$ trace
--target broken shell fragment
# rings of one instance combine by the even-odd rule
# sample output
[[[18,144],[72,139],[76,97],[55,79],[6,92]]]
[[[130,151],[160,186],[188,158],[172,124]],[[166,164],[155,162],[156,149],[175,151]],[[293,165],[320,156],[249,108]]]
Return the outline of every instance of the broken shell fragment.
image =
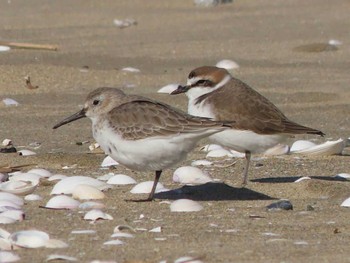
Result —
[[[342,202],[341,206],[344,207],[350,207],[350,197],[348,198]]]
[[[151,192],[153,184],[153,181],[144,181],[146,182],[142,182],[136,185],[131,189],[130,193],[137,194],[147,194]],[[155,193],[166,191],[168,191],[168,189],[164,188],[164,187],[159,181],[156,187]]]
[[[134,179],[129,176],[122,174],[117,174],[108,179],[107,184],[118,185],[122,185],[135,184],[137,183]]]
[[[75,187],[72,192],[72,197],[77,199],[84,200],[92,200],[101,199],[105,198],[105,194],[100,190],[90,185],[80,184]]]
[[[159,93],[163,93],[170,94],[179,87],[180,84],[169,84],[165,86],[164,86],[157,91]]]
[[[42,200],[42,197],[36,194],[28,194],[30,195],[26,195],[24,198],[24,200],[29,201],[38,201]]]
[[[113,217],[110,215],[98,209],[93,209],[85,214],[84,218],[85,220],[89,220],[94,221],[102,219],[105,220],[113,220]]]
[[[118,239],[114,240],[112,240],[102,243],[105,245],[123,245],[124,243],[124,242]]]
[[[196,167],[188,166],[184,166],[175,170],[173,174],[173,181],[178,183],[185,184],[204,184],[208,182],[212,181],[212,179],[208,174],[204,172],[200,169]]]
[[[73,177],[68,177],[63,179],[56,184],[50,194],[52,195],[57,194],[72,194],[73,191],[76,186],[81,184],[88,185],[95,187],[100,190],[104,190],[109,188],[110,186],[107,184],[96,179],[90,177],[84,176],[71,176]]]
[[[23,199],[19,197],[14,194],[9,193],[5,192],[0,192],[0,201],[2,200],[6,200],[16,204],[16,205],[21,206],[25,203],[24,202]]]
[[[26,248],[35,248],[44,247],[50,239],[48,234],[42,231],[32,230],[23,230],[25,231],[20,231],[12,233],[9,238],[10,242],[15,245]]]
[[[189,199],[180,199],[171,203],[170,208],[171,212],[192,212],[201,211],[203,208],[203,206],[199,204],[199,203]]]
[[[8,139],[4,139],[2,142],[3,147],[4,146],[8,146],[12,145],[12,140]]]
[[[68,196],[63,195],[59,195],[51,198],[47,203],[44,208],[57,209],[68,209],[70,210],[78,208],[80,204],[80,202]]]
[[[8,106],[17,106],[20,104],[15,100],[10,98],[6,98],[2,100],[5,105]]]
[[[107,167],[119,165],[119,163],[117,162],[109,156],[108,156],[102,161],[101,166],[102,167]]]
[[[50,171],[49,171],[45,169],[39,168],[34,168],[36,169],[32,169],[27,172],[28,173],[36,174],[43,178],[48,178],[53,175],[52,174]]]
[[[36,155],[36,153],[32,151],[24,149],[17,152],[20,154],[18,155],[23,156],[27,156]]]

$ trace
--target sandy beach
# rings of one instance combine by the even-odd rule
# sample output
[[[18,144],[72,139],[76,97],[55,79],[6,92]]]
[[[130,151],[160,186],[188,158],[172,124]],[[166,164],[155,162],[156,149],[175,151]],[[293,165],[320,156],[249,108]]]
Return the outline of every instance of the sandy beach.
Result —
[[[185,95],[173,96],[157,93],[160,88],[171,83],[185,83],[189,72],[196,67],[215,64],[222,59],[231,59],[241,66],[230,72],[267,97],[293,121],[324,131],[326,137],[299,136],[290,140],[289,144],[298,139],[306,139],[318,143],[350,137],[350,49],[349,20],[350,0],[330,1],[323,0],[301,1],[248,1],[236,0],[231,3],[207,8],[196,6],[189,0],[168,1],[160,0],[82,1],[10,0],[0,2],[0,41],[57,45],[58,51],[15,49],[0,53],[0,99],[11,98],[18,102],[19,106],[7,106],[0,101],[0,140],[11,138],[17,148],[35,151],[36,155],[24,157],[16,153],[0,154],[0,165],[15,165],[34,164],[23,171],[36,167],[48,169],[53,173],[97,177],[110,172],[127,174],[139,182],[153,180],[153,174],[145,172],[134,172],[120,166],[103,170],[99,166],[106,155],[90,153],[89,143],[77,146],[77,142],[93,142],[90,120],[84,119],[53,131],[52,126],[81,108],[88,93],[98,87],[119,87],[127,93],[143,95],[187,111],[187,99]],[[63,249],[23,249],[12,251],[22,259],[18,262],[44,262],[50,254],[62,254],[77,258],[78,262],[90,262],[94,260],[118,262],[173,262],[180,257],[187,256],[206,262],[350,262],[350,209],[339,206],[350,194],[349,181],[333,180],[338,173],[350,173],[349,148],[345,148],[342,155],[312,157],[289,155],[270,157],[255,156],[251,164],[249,182],[246,188],[240,188],[244,159],[238,158],[231,167],[203,167],[218,183],[189,187],[172,182],[172,175],[177,166],[190,165],[193,160],[205,159],[206,153],[199,148],[209,142],[203,140],[186,161],[164,172],[160,180],[169,189],[177,189],[174,194],[159,194],[154,202],[144,203],[125,202],[125,198],[136,198],[130,192],[131,186],[119,186],[105,192],[105,211],[113,216],[113,220],[93,223],[83,220],[85,211],[50,210],[39,208],[48,201],[54,183],[42,182],[35,191],[43,200],[24,204],[25,221],[0,226],[10,232],[29,229],[37,229],[49,233],[50,237],[66,242],[69,246]],[[171,213],[167,201],[188,198],[198,201],[204,208],[201,212]],[[110,239],[116,225],[127,225],[138,230],[121,246],[108,246],[102,244]],[[266,206],[280,199],[288,199],[295,209],[288,211],[267,211]],[[113,20],[133,18],[138,24],[118,29]],[[343,42],[335,50],[321,51],[331,39]],[[72,230],[96,230],[94,234],[72,234]],[[27,89],[25,82],[25,76],[30,76],[32,84],[38,89]],[[299,183],[293,182],[304,175],[313,178]],[[138,68],[140,73],[122,71],[126,67]],[[148,232],[160,225],[161,233]],[[32,148],[33,142],[41,147]],[[314,44],[310,47],[294,48]],[[62,169],[65,165],[72,169]]]

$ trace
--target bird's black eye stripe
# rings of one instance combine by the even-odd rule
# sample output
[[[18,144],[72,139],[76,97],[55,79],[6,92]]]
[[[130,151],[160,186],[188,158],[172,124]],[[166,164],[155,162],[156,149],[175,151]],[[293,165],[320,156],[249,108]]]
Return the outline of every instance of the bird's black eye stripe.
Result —
[[[94,104],[95,106],[99,104],[101,102],[98,100],[94,100],[93,102],[93,106]]]
[[[198,80],[196,83],[196,85],[201,86],[212,86],[212,81],[203,79],[202,80]]]

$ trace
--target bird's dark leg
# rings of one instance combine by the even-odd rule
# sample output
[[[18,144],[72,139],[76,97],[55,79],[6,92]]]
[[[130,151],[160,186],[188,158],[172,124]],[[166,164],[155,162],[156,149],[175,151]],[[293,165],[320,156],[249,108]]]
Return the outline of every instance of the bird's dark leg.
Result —
[[[245,153],[245,157],[246,161],[245,167],[243,175],[243,180],[242,185],[243,187],[247,185],[248,177],[249,164],[250,164],[251,153],[250,151],[246,151]]]
[[[161,171],[156,171],[155,173],[155,177],[151,192],[150,193],[148,197],[149,198],[144,199],[140,199],[136,200],[128,199],[124,201],[137,202],[146,202],[153,201],[156,188],[157,185],[161,175],[162,171],[160,170]]]

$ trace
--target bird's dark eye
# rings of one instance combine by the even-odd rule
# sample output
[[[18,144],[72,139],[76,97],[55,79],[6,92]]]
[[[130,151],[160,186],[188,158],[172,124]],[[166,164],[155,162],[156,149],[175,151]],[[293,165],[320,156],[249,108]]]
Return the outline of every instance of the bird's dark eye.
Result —
[[[203,80],[198,80],[196,84],[196,85],[203,86],[211,86],[212,84],[213,83],[209,80],[201,79]]]
[[[94,106],[96,106],[101,102],[98,100],[94,100],[93,103]]]

